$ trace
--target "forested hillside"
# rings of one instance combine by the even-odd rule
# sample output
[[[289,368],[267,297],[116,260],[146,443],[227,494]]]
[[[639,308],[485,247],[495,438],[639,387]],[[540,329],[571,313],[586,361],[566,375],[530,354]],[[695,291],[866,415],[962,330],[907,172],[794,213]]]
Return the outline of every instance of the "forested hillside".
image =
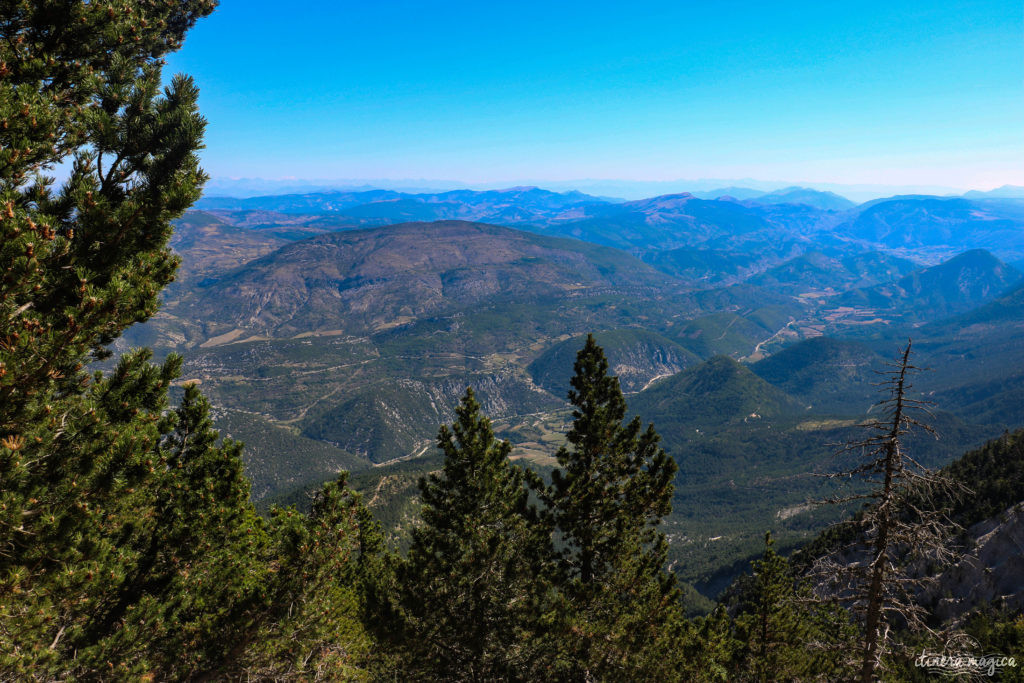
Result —
[[[1024,203],[1010,196],[896,197],[858,205],[832,193],[794,187],[769,192],[677,193],[633,201],[527,187],[414,193],[375,189],[247,198],[201,197],[206,176],[199,164],[207,127],[192,78],[163,74],[164,62],[215,1],[11,2],[0,9],[0,591],[0,681],[115,680],[757,680],[921,680],[918,652],[946,652],[966,636],[980,652],[1018,655],[1024,646],[1021,544],[1024,540],[1024,288],[1014,262],[1024,255]]]

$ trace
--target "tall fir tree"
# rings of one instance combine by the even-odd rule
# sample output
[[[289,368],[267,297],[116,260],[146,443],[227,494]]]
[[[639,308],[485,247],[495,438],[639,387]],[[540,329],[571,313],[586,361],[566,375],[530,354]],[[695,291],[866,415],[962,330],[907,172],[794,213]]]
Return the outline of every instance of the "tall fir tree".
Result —
[[[808,580],[796,576],[788,560],[776,552],[771,534],[766,532],[763,556],[752,564],[752,575],[741,589],[742,598],[735,609],[737,613],[733,623],[735,642],[741,643],[733,663],[733,680],[764,682],[781,680],[846,679],[853,675],[853,668],[843,667],[843,658],[835,655],[840,649],[853,647],[855,640],[855,629],[846,612],[836,604],[814,600]]]
[[[660,649],[678,616],[680,601],[673,575],[665,570],[668,543],[657,527],[670,510],[676,465],[658,445],[659,437],[651,424],[643,431],[639,417],[623,425],[627,409],[617,378],[608,374],[608,361],[591,334],[576,359],[568,398],[574,407],[572,427],[567,435],[568,445],[559,450],[550,486],[542,486],[535,476],[533,486],[548,509],[559,546],[559,581],[567,610],[567,677],[585,680],[665,676],[670,661]]]
[[[466,390],[451,428],[442,425],[436,442],[445,455],[442,471],[420,480],[423,526],[414,531],[412,544],[402,572],[401,603],[406,619],[406,657],[404,675],[432,680],[531,680],[539,677],[539,638],[544,616],[548,532],[530,515],[523,471],[509,463],[510,442],[497,440],[471,389]]]

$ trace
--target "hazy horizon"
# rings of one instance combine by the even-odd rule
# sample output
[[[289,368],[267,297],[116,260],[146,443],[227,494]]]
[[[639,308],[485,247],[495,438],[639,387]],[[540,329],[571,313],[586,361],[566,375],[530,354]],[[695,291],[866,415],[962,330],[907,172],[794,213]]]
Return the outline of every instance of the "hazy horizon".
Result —
[[[685,192],[706,192],[733,187],[769,192],[792,187],[801,187],[830,192],[857,202],[898,195],[919,194],[942,196],[958,196],[970,191],[989,191],[1013,184],[1005,183],[990,187],[961,188],[929,185],[882,185],[827,183],[802,180],[765,180],[749,178],[705,178],[662,180],[651,180],[620,178],[584,178],[573,180],[549,180],[532,178],[480,183],[446,179],[414,178],[303,178],[213,177],[207,185],[204,195],[242,198],[265,195],[382,189],[413,193],[443,192],[458,189],[485,190],[500,190],[518,187],[535,187],[556,192],[578,191],[592,195],[627,200]]]

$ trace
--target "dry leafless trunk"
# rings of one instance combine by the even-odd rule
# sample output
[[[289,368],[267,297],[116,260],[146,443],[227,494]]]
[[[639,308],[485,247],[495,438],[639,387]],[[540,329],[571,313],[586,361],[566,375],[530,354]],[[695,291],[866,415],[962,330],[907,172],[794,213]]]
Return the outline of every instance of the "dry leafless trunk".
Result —
[[[821,589],[850,604],[862,623],[862,635],[857,661],[860,682],[875,681],[883,655],[888,651],[891,627],[904,625],[913,629],[926,628],[926,612],[914,599],[931,577],[912,568],[922,562],[944,564],[954,559],[945,542],[956,525],[934,506],[937,493],[946,499],[965,490],[963,486],[921,465],[904,449],[904,438],[914,430],[934,434],[934,430],[916,417],[927,412],[928,402],[910,398],[912,375],[921,369],[912,364],[910,341],[878,385],[889,395],[880,404],[880,416],[862,425],[869,433],[865,438],[845,444],[839,453],[856,455],[858,464],[829,478],[865,481],[869,489],[847,496],[838,496],[821,502],[841,504],[859,501],[866,503],[856,518],[848,523],[855,527],[854,541],[816,560],[812,571]]]

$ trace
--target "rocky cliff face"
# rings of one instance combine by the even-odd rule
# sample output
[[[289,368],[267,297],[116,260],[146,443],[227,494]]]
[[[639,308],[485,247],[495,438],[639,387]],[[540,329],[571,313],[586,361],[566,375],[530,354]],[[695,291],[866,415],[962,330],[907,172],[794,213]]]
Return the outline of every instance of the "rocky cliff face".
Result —
[[[678,344],[658,334],[640,329],[623,329],[595,333],[596,342],[602,347],[609,362],[610,373],[618,376],[621,388],[626,393],[636,393],[646,388],[656,379],[670,376],[699,363],[699,359],[691,352]],[[546,350],[531,363],[528,370],[536,383],[560,399],[565,399],[570,385],[576,354],[584,344],[584,337],[575,337],[563,341]]]
[[[468,386],[472,386],[486,414],[493,419],[519,414],[549,410],[560,407],[561,402],[534,384],[523,371],[509,367],[491,374],[427,380],[402,379],[374,384],[353,393],[336,403],[327,403],[325,410],[310,415],[301,425],[303,435],[325,441],[377,463],[409,457],[417,457],[431,452],[439,425],[449,423],[454,419],[454,410]]]
[[[984,604],[1000,605],[1012,611],[1024,608],[1024,501],[996,516],[971,526],[965,533],[964,553],[958,562],[941,573],[935,586],[931,587],[923,597],[922,602],[933,606],[934,612],[944,620],[955,620],[969,611]]]
[[[997,515],[972,525],[958,533],[951,533],[947,544],[957,559],[937,571],[928,560],[915,560],[905,574],[920,579],[923,584],[917,592],[915,602],[944,623],[955,623],[970,612],[986,605],[1004,608],[1009,611],[1024,609],[1024,500],[1010,507]],[[831,556],[841,564],[867,563],[869,556],[862,546],[858,548],[848,547]],[[833,588],[819,587],[826,593],[831,593]]]
[[[692,356],[679,349],[661,346],[651,343],[640,343],[621,350],[611,368],[611,372],[619,377],[620,385],[625,393],[629,393],[641,391],[657,379],[673,375],[694,364]]]

